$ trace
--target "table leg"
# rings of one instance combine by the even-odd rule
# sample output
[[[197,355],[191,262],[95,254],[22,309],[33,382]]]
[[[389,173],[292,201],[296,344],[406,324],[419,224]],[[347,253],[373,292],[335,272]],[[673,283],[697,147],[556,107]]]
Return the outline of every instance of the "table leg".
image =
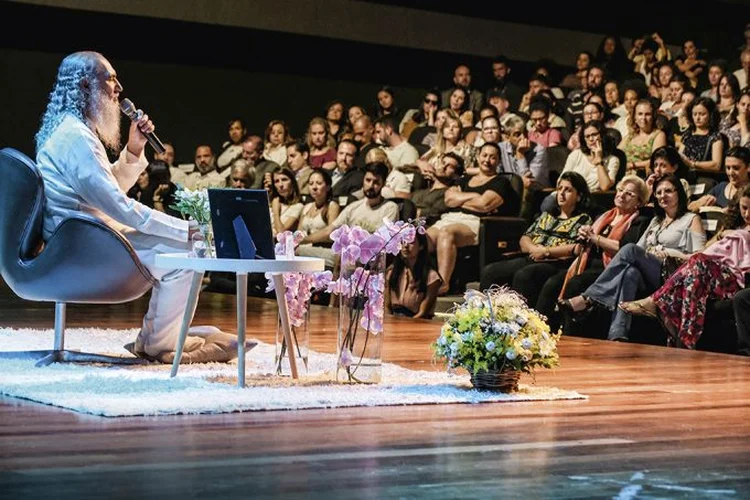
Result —
[[[170,377],[175,377],[178,371],[188,330],[197,305],[199,295],[202,284],[204,272],[194,272],[193,278],[188,298],[178,339],[175,348],[175,354]]]
[[[236,278],[237,325],[237,329],[238,345],[237,349],[238,355],[238,387],[242,388],[245,387],[245,350],[246,328],[247,304],[247,284],[248,278],[246,273],[237,273]]]
[[[285,293],[285,287],[283,278],[283,274],[277,273],[272,275],[275,289],[281,322],[281,325],[287,348],[286,350],[289,358],[291,373],[293,379],[298,379],[298,375],[296,363],[296,359],[294,345],[292,338],[288,312],[288,308]]]

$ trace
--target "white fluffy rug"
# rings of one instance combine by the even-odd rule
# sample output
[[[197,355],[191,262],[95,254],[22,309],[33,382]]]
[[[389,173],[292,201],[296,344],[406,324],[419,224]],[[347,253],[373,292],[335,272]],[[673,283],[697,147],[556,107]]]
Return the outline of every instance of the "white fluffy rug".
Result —
[[[182,365],[176,379],[169,378],[170,365],[159,365],[114,367],[97,365],[56,364],[43,368],[35,368],[32,360],[0,359],[0,393],[85,413],[110,417],[148,415],[188,414],[369,406],[457,403],[474,403],[582,399],[587,397],[576,392],[521,384],[519,392],[509,395],[473,390],[467,376],[438,372],[408,370],[393,364],[384,363],[382,382],[377,385],[344,385],[335,382],[335,355],[310,352],[308,376],[295,383],[287,377],[274,377],[274,346],[262,342],[246,354],[247,388],[237,388],[237,362],[229,364]],[[136,338],[137,330],[68,329],[66,333],[66,348],[88,352],[128,355],[122,346]],[[51,349],[53,339],[53,331],[0,328],[0,351]]]

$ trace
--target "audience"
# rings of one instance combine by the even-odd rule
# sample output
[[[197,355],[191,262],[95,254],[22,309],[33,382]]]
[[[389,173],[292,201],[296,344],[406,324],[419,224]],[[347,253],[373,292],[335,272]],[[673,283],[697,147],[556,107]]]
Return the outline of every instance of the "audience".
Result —
[[[748,121],[750,44],[725,57],[700,50],[690,38],[682,44],[683,53],[674,60],[664,40],[656,32],[635,38],[628,53],[616,35],[604,36],[595,57],[581,50],[560,85],[567,94],[549,82],[559,82],[554,65],[541,60],[527,80],[528,93],[511,81],[511,62],[501,55],[491,61],[492,78],[483,92],[476,88],[469,67],[462,63],[454,67],[453,77],[443,90],[424,90],[417,106],[402,113],[392,86],[380,87],[373,111],[354,105],[347,110],[339,98],[315,105],[325,113],[310,120],[302,141],[295,141],[282,119],[270,120],[263,134],[251,133],[239,116],[229,121],[228,140],[216,149],[205,143],[196,147],[194,164],[176,166],[174,146],[166,142],[164,154],[158,155],[127,194],[158,210],[170,211],[178,184],[194,190],[216,187],[268,190],[274,232],[299,229],[306,235],[299,253],[325,258],[329,269],[335,266],[329,235],[340,224],[356,224],[371,230],[414,210],[428,221],[427,236],[406,247],[389,270],[387,293],[392,313],[418,317],[431,317],[437,294],[445,294],[455,282],[455,261],[460,247],[477,245],[482,216],[491,215],[522,216],[534,222],[520,242],[524,257],[490,264],[481,273],[481,287],[500,282],[518,290],[556,325],[556,306],[571,309],[564,331],[575,334],[594,303],[613,310],[609,339],[628,339],[629,312],[651,314],[658,305],[674,335],[672,342],[693,347],[702,329],[677,320],[675,308],[660,290],[644,301],[631,301],[656,290],[677,253],[683,258],[700,250],[699,217],[683,211],[686,204],[693,213],[719,209],[725,213],[701,217],[736,217],[748,184],[750,129]],[[727,270],[691,262],[678,275],[682,281],[705,271],[712,280]],[[614,207],[591,224],[587,193],[592,192],[600,204],[614,197]],[[639,211],[652,194],[655,216],[652,220],[649,206]],[[389,198],[408,199],[414,204],[394,204]],[[737,313],[738,328],[750,322]],[[750,336],[740,342],[750,353]],[[700,315],[702,304],[688,305]],[[678,284],[667,289],[685,294]],[[744,303],[741,291],[734,305]],[[434,257],[439,274],[429,264]],[[623,301],[625,312],[614,307]],[[560,171],[557,185],[549,187]]]

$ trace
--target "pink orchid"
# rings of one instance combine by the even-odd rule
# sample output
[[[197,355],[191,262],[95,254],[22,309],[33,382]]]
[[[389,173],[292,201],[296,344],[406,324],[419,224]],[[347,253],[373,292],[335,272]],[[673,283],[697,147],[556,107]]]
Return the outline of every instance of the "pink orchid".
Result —
[[[372,258],[383,250],[386,242],[380,234],[376,233],[371,235],[362,242],[360,246],[360,253],[359,258],[360,262],[365,263],[369,262]]]
[[[343,367],[348,367],[352,365],[354,361],[353,357],[349,348],[344,347],[341,350],[339,358],[339,365]]]

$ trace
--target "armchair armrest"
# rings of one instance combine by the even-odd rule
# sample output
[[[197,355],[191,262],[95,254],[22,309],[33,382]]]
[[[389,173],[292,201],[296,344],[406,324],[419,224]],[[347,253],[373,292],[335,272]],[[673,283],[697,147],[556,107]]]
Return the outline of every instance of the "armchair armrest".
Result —
[[[520,217],[489,216],[481,218],[480,222],[479,239],[479,260],[480,270],[486,265],[496,261],[507,259],[509,254],[520,251],[519,240],[529,226],[529,222],[525,219]]]

